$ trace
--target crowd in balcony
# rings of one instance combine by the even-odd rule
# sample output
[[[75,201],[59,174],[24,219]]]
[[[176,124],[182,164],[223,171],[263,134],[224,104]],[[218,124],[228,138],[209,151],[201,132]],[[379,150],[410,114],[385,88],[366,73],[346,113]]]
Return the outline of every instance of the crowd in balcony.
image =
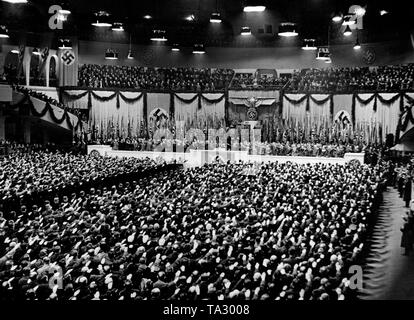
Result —
[[[227,88],[233,76],[234,71],[230,69],[212,69],[204,68],[200,69],[194,68],[147,68],[131,66],[94,65],[90,64],[80,66],[79,71],[79,86],[97,88],[128,88],[142,90],[158,90],[163,91],[167,90],[180,91],[205,92],[222,91]]]
[[[393,92],[403,90],[414,90],[414,64],[403,65],[370,67],[331,68],[323,69],[303,69],[294,73],[290,82],[285,91],[294,92],[343,92],[366,91],[374,91]]]

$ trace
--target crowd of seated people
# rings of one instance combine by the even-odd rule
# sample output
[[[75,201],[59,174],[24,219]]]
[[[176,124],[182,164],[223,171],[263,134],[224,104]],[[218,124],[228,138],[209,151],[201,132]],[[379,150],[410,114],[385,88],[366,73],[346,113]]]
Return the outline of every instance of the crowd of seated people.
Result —
[[[258,87],[261,88],[266,88],[283,87],[289,80],[287,77],[283,76],[280,77],[263,74],[258,78]]]
[[[234,89],[241,89],[252,88],[257,85],[257,79],[254,73],[236,73],[231,84],[231,88]]]
[[[0,300],[136,300],[149,299],[220,300],[227,299],[250,300],[335,300],[352,299],[357,293],[351,289],[348,269],[360,258],[370,219],[374,213],[387,168],[386,164],[374,166],[350,164],[344,166],[324,164],[313,165],[283,164],[214,164],[192,169],[158,173],[136,180],[102,187],[98,186],[60,196],[51,190],[51,198],[32,205],[23,205],[15,210],[0,212]],[[83,178],[106,174],[113,174],[143,166],[153,166],[153,162],[128,159],[97,159],[58,154],[34,153],[11,159],[11,164],[2,165],[1,188],[24,188],[25,182],[40,186],[54,184],[53,180],[65,181],[76,176]]]
[[[201,69],[193,68],[146,68],[130,66],[89,65],[82,65],[79,69],[79,86],[97,88],[129,88],[147,90],[163,90],[186,91],[200,92],[221,91],[227,88],[233,76],[234,71],[230,69],[211,69],[205,68]]]
[[[286,90],[290,92],[343,92],[366,91],[394,91],[414,89],[414,64],[406,65],[371,67],[332,68],[322,69],[305,69],[295,72]]]

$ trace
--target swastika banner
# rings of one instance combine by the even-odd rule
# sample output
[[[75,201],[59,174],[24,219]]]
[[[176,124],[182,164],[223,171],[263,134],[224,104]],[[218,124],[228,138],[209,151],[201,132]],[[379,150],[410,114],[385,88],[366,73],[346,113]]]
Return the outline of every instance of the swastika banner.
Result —
[[[61,55],[61,59],[64,65],[65,64],[67,66],[71,66],[76,60],[76,58],[75,53],[71,50],[64,50]]]

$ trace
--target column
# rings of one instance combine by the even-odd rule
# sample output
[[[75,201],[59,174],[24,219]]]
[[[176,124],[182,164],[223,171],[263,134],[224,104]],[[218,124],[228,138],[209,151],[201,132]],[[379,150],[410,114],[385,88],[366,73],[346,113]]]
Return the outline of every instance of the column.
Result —
[[[5,131],[6,117],[3,115],[2,114],[0,110],[0,140],[5,140]]]
[[[30,119],[26,118],[25,118],[22,120],[23,124],[23,135],[24,143],[29,144],[31,141],[31,123]]]

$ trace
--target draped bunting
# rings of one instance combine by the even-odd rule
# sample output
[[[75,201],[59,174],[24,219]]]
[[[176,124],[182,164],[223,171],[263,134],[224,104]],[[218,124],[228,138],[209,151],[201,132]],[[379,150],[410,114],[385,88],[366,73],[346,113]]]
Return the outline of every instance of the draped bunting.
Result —
[[[195,126],[197,122],[197,110],[200,109],[200,98],[198,94],[184,93],[182,94],[174,94],[174,116],[176,121],[183,121],[186,125],[188,129]]]
[[[396,135],[397,127],[399,119],[400,113],[400,100],[401,94],[389,94],[385,93],[383,94],[378,94],[378,100],[380,103],[377,108],[376,115],[376,121],[381,123],[381,130],[382,128],[381,136],[385,139],[386,135],[391,134]]]
[[[308,101],[309,96],[306,94],[287,94],[283,96],[283,106],[282,115],[284,119],[293,119],[305,123],[307,115],[307,110],[309,105]]]
[[[355,105],[354,104],[355,122],[356,124],[361,123],[372,123],[374,120],[374,106],[376,103],[376,98],[375,94],[355,94],[354,97],[355,97],[354,101]]]
[[[119,104],[113,100],[117,97],[117,93],[109,91],[100,91],[99,95],[93,92],[91,98],[93,107],[91,108],[89,120],[91,125],[96,129],[97,133],[107,139],[114,136],[119,133],[120,127],[120,123],[124,121],[120,115],[119,108]]]
[[[226,114],[226,96],[223,94],[200,94],[199,97],[200,105],[196,113],[196,115],[198,122],[198,128],[204,127],[206,126],[210,128],[220,126],[225,124]]]
[[[143,93],[139,93],[138,96],[134,96],[137,93],[131,92],[124,92],[126,93],[119,92],[119,95],[122,100],[127,103],[132,104],[139,101],[143,96],[144,95]],[[135,97],[130,98],[129,96],[133,96]]]
[[[91,92],[89,91],[77,90],[65,91],[67,90],[62,90],[61,92],[62,102],[66,105],[71,109],[83,109],[90,110],[91,108]]]
[[[41,118],[46,121],[54,123],[58,125],[62,125],[70,130],[78,130],[82,128],[82,122],[77,116],[70,113],[58,107],[54,107],[48,103],[36,98],[21,94],[22,97],[16,104],[10,105],[13,108],[20,108],[25,105],[29,105],[30,113],[34,116]]]
[[[144,117],[144,94],[142,93],[128,92],[119,92],[120,102],[120,107],[117,112],[119,121],[118,121],[120,128],[120,133],[123,137],[130,136],[135,138],[141,136],[144,125],[143,121]]]
[[[186,127],[193,126],[197,128],[220,126],[227,120],[231,123],[246,121],[248,108],[255,105],[258,116],[258,120],[262,122],[277,116],[279,110],[279,91],[264,91],[230,90],[227,95],[222,93],[212,94],[190,93],[152,93],[128,91],[126,92],[108,91],[77,90],[73,89],[62,91],[62,100],[71,108],[89,109],[90,113],[90,123],[100,126],[105,130],[114,131],[119,125],[119,132],[140,132],[143,124],[148,125],[151,119],[157,119],[161,116],[166,118],[166,126],[171,126],[171,120],[182,121]],[[298,121],[324,122],[333,120],[339,114],[345,114],[349,116],[356,130],[374,130],[378,136],[384,139],[387,134],[396,133],[398,122],[402,125],[411,120],[411,115],[400,120],[399,114],[406,106],[414,103],[414,93],[378,93],[356,94],[283,94],[282,99],[282,106],[281,113],[283,118]],[[57,115],[56,119],[60,120],[61,116]]]
[[[310,117],[313,122],[321,124],[322,123],[328,122],[331,120],[331,116],[333,107],[333,99],[332,95],[314,94],[309,97],[309,107]]]

